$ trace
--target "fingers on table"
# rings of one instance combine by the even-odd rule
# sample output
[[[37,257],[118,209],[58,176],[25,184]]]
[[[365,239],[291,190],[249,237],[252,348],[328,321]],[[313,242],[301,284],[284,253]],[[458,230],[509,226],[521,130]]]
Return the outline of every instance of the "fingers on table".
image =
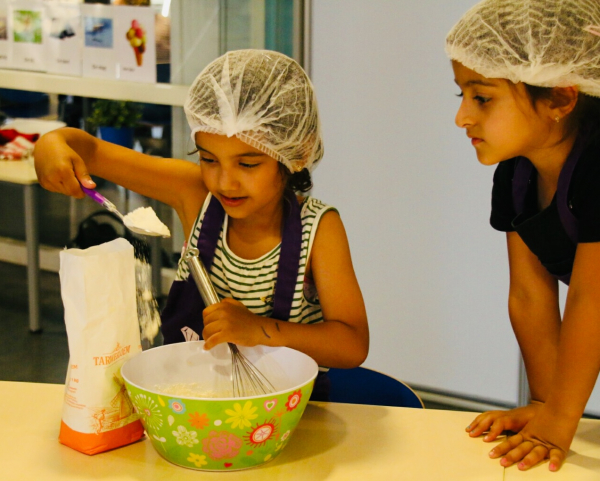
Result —
[[[490,453],[490,457],[495,458],[501,457],[500,464],[504,467],[508,467],[518,463],[518,470],[526,470],[538,464],[546,459],[550,459],[549,468],[552,471],[557,471],[561,466],[565,458],[563,451],[557,448],[553,448],[524,439],[520,434],[511,437],[494,448]]]
[[[484,413],[477,416],[464,430],[472,436],[477,436],[487,430],[491,424],[492,424],[493,420],[489,419],[490,417],[488,413]]]
[[[554,448],[550,450],[550,454],[549,471],[558,471],[564,462],[566,455],[562,450]]]
[[[489,454],[491,458],[497,458],[506,455],[508,465],[512,464],[515,462],[511,453],[516,449],[523,446],[526,442],[521,434],[517,434],[510,437],[492,449]],[[533,446],[532,444],[531,447],[523,456],[529,452]]]
[[[465,429],[471,437],[477,437],[488,431],[490,432],[485,436],[484,440],[488,442],[497,438],[506,428],[505,418],[499,417],[493,412],[480,415]]]

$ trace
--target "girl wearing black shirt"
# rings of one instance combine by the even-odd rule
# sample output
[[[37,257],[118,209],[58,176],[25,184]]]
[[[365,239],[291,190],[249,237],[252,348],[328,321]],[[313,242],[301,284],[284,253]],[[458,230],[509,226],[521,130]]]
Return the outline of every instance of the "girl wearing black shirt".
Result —
[[[600,370],[600,96],[600,3],[568,0],[484,0],[468,11],[447,36],[447,49],[462,97],[455,124],[465,129],[480,162],[485,165],[497,165],[493,186],[491,223],[494,228],[506,232],[510,273],[509,316],[524,359],[531,393],[531,404],[507,411],[494,411],[481,414],[466,428],[473,438],[486,433],[484,441],[494,441],[504,430],[518,433],[493,448],[489,457],[498,458],[503,466],[518,464],[518,469],[526,469],[549,458],[549,470],[556,471],[562,465]],[[569,285],[564,315],[559,310],[558,282]]]

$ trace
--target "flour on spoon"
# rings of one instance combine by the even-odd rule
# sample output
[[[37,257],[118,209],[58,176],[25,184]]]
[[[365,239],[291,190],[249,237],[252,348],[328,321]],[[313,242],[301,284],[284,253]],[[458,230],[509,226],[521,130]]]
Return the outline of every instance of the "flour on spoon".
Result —
[[[167,226],[161,222],[154,211],[151,207],[140,207],[124,216],[123,222],[127,227],[132,228],[130,227],[141,229],[159,234],[164,237],[170,237],[170,232]]]

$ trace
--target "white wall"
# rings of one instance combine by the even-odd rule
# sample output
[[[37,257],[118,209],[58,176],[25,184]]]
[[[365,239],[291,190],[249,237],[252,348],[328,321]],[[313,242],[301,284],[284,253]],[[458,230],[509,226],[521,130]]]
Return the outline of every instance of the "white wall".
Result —
[[[450,27],[475,0],[423,0],[418,2],[375,0],[319,0],[313,2],[312,77],[317,90],[325,138],[325,157],[315,174],[315,196],[339,208],[349,235],[355,267],[366,301],[372,337],[371,350],[366,364],[416,385],[497,402],[517,403],[518,349],[509,324],[506,305],[508,278],[505,238],[489,226],[490,203],[493,169],[479,165],[467,137],[452,121],[459,103],[450,65],[444,53],[444,38]]]
[[[489,227],[490,202],[493,168],[480,166],[465,134],[452,123],[459,103],[450,65],[443,50],[446,32],[476,0],[422,0],[418,2],[375,0],[319,0],[313,2],[312,77],[317,90],[325,138],[325,158],[315,173],[315,196],[339,208],[349,235],[355,267],[366,301],[372,337],[370,354],[365,364],[421,387],[497,402],[517,403],[519,351],[507,315],[508,270],[504,235]],[[586,411],[591,414],[600,415],[600,383],[596,385]],[[562,288],[561,297],[564,305],[565,292]]]

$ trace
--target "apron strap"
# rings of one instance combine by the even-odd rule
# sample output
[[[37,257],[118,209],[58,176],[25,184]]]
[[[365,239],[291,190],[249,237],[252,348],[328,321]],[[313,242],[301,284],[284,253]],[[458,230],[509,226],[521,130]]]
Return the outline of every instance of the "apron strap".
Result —
[[[512,192],[513,204],[517,215],[521,215],[524,209],[526,195],[532,174],[534,170],[533,164],[525,157],[518,157],[512,181]]]
[[[289,318],[297,281],[302,242],[302,231],[301,214],[297,199],[293,191],[286,189],[284,196],[284,224],[274,297],[274,304],[272,317],[286,322]],[[213,195],[205,212],[197,244],[201,259],[209,273],[212,266],[217,245],[221,232],[225,215],[225,211],[218,200]]]
[[[579,159],[583,151],[585,143],[584,135],[578,135],[569,155],[561,171],[559,178],[556,196],[557,196],[557,207],[561,222],[567,234],[574,244],[578,244],[578,221],[569,207],[568,192],[574,170]]]
[[[287,211],[284,225],[277,276],[277,281],[275,286],[273,316],[274,318],[287,321],[289,317],[297,282],[302,243],[302,229],[300,208],[296,197],[293,191],[286,189],[285,196],[285,201],[284,216]]]
[[[212,195],[211,199],[205,213],[200,232],[197,244],[199,255],[207,271],[209,273],[214,260],[214,256],[225,217],[225,212],[220,202]]]

